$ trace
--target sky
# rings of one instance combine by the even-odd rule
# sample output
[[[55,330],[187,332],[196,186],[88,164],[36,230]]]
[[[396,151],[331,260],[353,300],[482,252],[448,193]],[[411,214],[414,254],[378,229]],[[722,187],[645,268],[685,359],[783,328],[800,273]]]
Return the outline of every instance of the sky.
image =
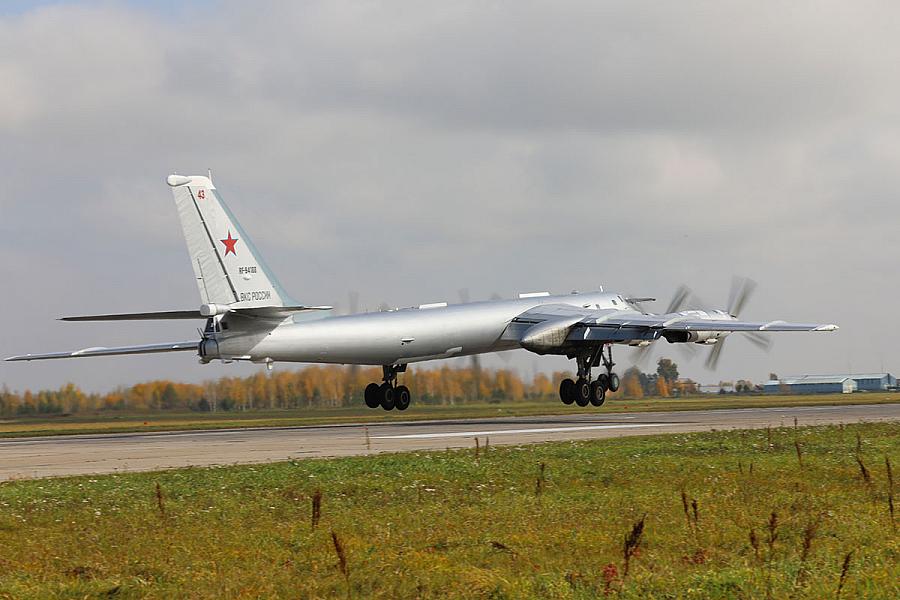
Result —
[[[725,307],[733,275],[752,277],[760,285],[741,317],[838,323],[835,334],[780,334],[767,354],[737,336],[728,340],[716,373],[703,368],[704,347],[692,361],[663,341],[653,355],[675,358],[684,374],[703,382],[804,373],[900,371],[894,303],[900,292],[897,275],[900,174],[900,4],[883,2],[460,2],[10,2],[0,10],[0,356],[96,346],[186,340],[196,336],[193,322],[61,323],[62,315],[197,308],[199,299],[165,175],[213,172],[217,187],[287,289],[301,302],[347,307],[349,291],[359,291],[361,309],[457,300],[464,287],[474,300],[533,291],[610,290],[657,298],[660,312],[679,284],[687,283],[710,305]],[[0,384],[15,389],[56,387],[69,381],[97,391],[158,377],[189,381],[257,372],[253,365],[200,365],[187,354],[0,364]],[[508,364],[526,375],[566,368],[566,360],[517,351]],[[616,350],[623,371],[633,351]],[[493,355],[486,366],[508,366]]]

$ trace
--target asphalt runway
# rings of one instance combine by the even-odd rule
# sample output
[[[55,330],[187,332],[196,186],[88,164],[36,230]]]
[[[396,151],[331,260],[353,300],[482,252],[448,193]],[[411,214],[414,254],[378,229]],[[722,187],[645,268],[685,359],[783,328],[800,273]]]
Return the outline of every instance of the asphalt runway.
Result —
[[[584,414],[433,421],[399,421],[389,423],[178,432],[60,436],[0,440],[0,481],[8,479],[158,470],[177,467],[256,463],[302,458],[350,456],[403,451],[473,447],[477,436],[482,444],[488,437],[491,445],[523,444],[550,441],[594,439],[641,435],[777,426],[808,425],[886,421],[900,421],[900,404],[825,406],[604,414],[601,409],[592,414]]]

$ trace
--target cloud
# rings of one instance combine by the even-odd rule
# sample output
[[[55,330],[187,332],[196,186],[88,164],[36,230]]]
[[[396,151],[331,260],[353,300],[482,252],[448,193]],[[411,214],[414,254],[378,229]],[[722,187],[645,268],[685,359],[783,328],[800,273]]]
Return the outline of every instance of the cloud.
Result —
[[[125,327],[59,325],[50,319],[63,313],[192,307],[197,299],[164,175],[212,170],[221,192],[288,288],[303,301],[340,304],[351,288],[362,292],[362,306],[453,300],[462,286],[476,298],[521,291],[608,288],[663,297],[685,280],[709,299],[724,303],[732,273],[751,275],[762,284],[747,316],[840,322],[842,333],[825,337],[782,336],[769,357],[734,342],[714,376],[695,365],[682,368],[700,379],[846,369],[848,354],[869,371],[897,357],[886,342],[898,332],[876,310],[899,291],[891,276],[897,256],[898,108],[896,9],[864,3],[792,5],[621,2],[503,3],[267,3],[263,6],[234,2],[166,10],[123,4],[71,2],[0,16],[0,211],[0,277],[10,285],[0,353],[192,337],[183,324]],[[18,387],[52,385],[70,379],[93,389],[155,376],[195,379],[211,372],[167,356],[88,363],[0,366],[0,380]],[[540,359],[541,367],[560,368],[561,361]],[[528,355],[513,364],[535,365]]]

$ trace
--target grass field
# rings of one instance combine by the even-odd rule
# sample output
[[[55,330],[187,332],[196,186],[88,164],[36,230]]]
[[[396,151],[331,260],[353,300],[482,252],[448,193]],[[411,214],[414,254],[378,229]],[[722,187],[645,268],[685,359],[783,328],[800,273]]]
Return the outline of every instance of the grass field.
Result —
[[[888,456],[897,477],[900,423],[722,432],[560,443],[430,453],[418,453],[150,473],[0,483],[0,598],[234,598],[238,597],[357,598],[639,598],[835,598],[883,598],[900,597],[900,541],[889,509]],[[320,523],[313,527],[311,503],[317,490],[321,492]],[[625,539],[632,540],[626,574]]]
[[[701,396],[678,399],[609,400],[601,409],[566,406],[554,400],[524,402],[478,403],[449,406],[414,404],[404,413],[359,407],[328,409],[262,410],[209,413],[183,412],[122,413],[114,411],[83,415],[14,418],[0,419],[0,437],[183,430],[312,425],[385,421],[544,415],[602,411],[606,413],[641,411],[697,410],[701,409],[884,403],[900,402],[900,393],[866,393],[846,395]]]

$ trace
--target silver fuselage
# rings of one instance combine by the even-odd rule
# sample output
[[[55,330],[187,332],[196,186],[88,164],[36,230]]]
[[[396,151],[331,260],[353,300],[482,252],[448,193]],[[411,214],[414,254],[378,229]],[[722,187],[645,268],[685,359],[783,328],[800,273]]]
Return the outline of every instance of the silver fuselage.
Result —
[[[410,308],[342,316],[302,313],[261,330],[259,321],[225,316],[223,320],[227,328],[211,335],[205,350],[206,358],[264,361],[276,361],[373,365],[390,365],[508,350],[519,348],[520,333],[511,320],[529,309],[545,304],[567,304],[579,307],[629,309],[620,295],[603,292],[591,292],[461,304],[428,308]]]

